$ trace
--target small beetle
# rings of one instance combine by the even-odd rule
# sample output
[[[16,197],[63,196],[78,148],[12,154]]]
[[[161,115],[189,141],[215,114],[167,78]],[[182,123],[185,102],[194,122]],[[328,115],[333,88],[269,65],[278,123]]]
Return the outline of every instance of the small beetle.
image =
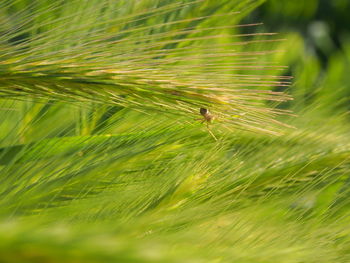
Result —
[[[208,131],[215,140],[217,141],[217,139],[213,133],[211,131],[209,127],[209,123],[211,123],[215,118],[209,111],[208,109],[204,108],[200,108],[200,109],[199,113],[205,118],[202,121],[202,123],[206,122],[206,124]]]
[[[207,124],[212,122],[214,120],[214,116],[212,115],[211,114],[208,109],[204,108],[200,108],[200,113],[204,118],[203,122],[206,121],[207,123]]]

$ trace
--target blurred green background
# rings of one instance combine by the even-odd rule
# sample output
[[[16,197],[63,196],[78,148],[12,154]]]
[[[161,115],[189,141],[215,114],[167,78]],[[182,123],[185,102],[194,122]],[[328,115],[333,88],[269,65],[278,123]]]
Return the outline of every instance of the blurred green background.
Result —
[[[303,36],[306,42],[309,52],[314,52],[326,66],[330,56],[339,51],[344,50],[344,41],[348,41],[349,37],[350,23],[348,12],[350,8],[350,2],[346,0],[336,0],[332,1],[322,0],[296,1],[278,0],[269,0],[256,9],[249,17],[250,20],[262,20],[267,29],[278,32],[298,32]]]
[[[350,1],[346,0],[300,0],[296,1],[280,0],[268,0],[252,12],[245,20],[250,22],[255,21],[263,21],[265,30],[273,32],[278,32],[282,33],[290,44],[286,51],[292,54],[289,63],[290,69],[290,73],[295,76],[294,82],[297,87],[302,86],[309,91],[301,95],[308,98],[305,103],[311,103],[314,97],[314,93],[323,93],[317,91],[329,89],[333,91],[334,96],[325,107],[340,108],[349,110],[350,80],[347,72],[350,65],[349,61],[350,45],[350,18],[349,14],[350,6]],[[300,96],[297,91],[295,96]],[[329,93],[327,96],[333,97]],[[299,38],[300,35],[302,42]]]

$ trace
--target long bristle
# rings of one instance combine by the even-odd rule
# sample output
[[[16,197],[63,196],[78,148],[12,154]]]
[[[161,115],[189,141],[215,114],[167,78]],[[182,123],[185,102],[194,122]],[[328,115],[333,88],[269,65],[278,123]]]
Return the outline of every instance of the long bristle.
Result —
[[[1,41],[6,45],[1,55],[0,92],[1,96],[41,98],[48,98],[68,101],[95,102],[119,105],[149,112],[156,111],[185,116],[196,113],[201,106],[207,106],[214,109],[228,125],[259,131],[261,127],[276,134],[279,124],[272,120],[276,117],[276,111],[267,107],[266,103],[257,104],[256,101],[284,101],[292,99],[282,92],[271,92],[267,90],[276,87],[287,87],[290,83],[280,72],[284,72],[286,68],[268,61],[266,57],[279,50],[262,48],[259,45],[267,42],[276,43],[283,40],[275,37],[274,33],[239,33],[238,28],[250,29],[262,23],[217,25],[205,24],[208,19],[234,20],[239,14],[239,9],[225,14],[201,15],[192,19],[180,14],[174,21],[166,22],[166,16],[184,8],[193,9],[201,6],[202,0],[189,3],[176,2],[155,7],[150,6],[135,13],[126,13],[117,5],[113,7],[106,3],[100,5],[90,4],[80,11],[79,0],[68,3],[53,3],[49,9],[30,11],[19,10],[17,14],[18,20],[13,28],[8,22],[6,33],[1,36]],[[46,12],[68,13],[64,16],[45,21]],[[98,14],[107,7],[112,18],[100,18]],[[40,29],[31,23],[38,19],[43,19]],[[156,17],[161,21],[164,17],[164,22],[159,24],[148,23]],[[2,7],[3,13],[14,6],[9,3]],[[21,41],[13,42],[14,37],[23,36]],[[76,21],[67,27],[67,22],[72,19]],[[67,9],[75,6],[77,10],[72,12]],[[263,75],[274,71],[277,75]],[[250,72],[243,76],[240,72]]]

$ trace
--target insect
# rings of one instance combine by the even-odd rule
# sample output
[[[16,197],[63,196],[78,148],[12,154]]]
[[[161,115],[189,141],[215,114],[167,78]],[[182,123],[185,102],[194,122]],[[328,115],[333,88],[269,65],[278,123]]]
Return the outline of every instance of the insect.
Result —
[[[202,123],[206,122],[206,124],[208,131],[215,140],[217,141],[217,139],[213,133],[211,131],[209,127],[209,123],[211,123],[215,118],[209,111],[208,109],[204,108],[200,108],[200,111],[199,112],[203,117]]]

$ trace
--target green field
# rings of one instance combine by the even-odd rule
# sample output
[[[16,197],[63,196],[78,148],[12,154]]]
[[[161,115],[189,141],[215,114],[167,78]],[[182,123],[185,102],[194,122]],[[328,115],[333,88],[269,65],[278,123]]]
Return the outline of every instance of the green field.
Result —
[[[57,0],[1,0],[0,5],[0,263],[182,262],[291,263],[337,263],[350,262],[350,128],[349,115],[350,75],[348,71],[350,64],[349,1],[298,0]]]

